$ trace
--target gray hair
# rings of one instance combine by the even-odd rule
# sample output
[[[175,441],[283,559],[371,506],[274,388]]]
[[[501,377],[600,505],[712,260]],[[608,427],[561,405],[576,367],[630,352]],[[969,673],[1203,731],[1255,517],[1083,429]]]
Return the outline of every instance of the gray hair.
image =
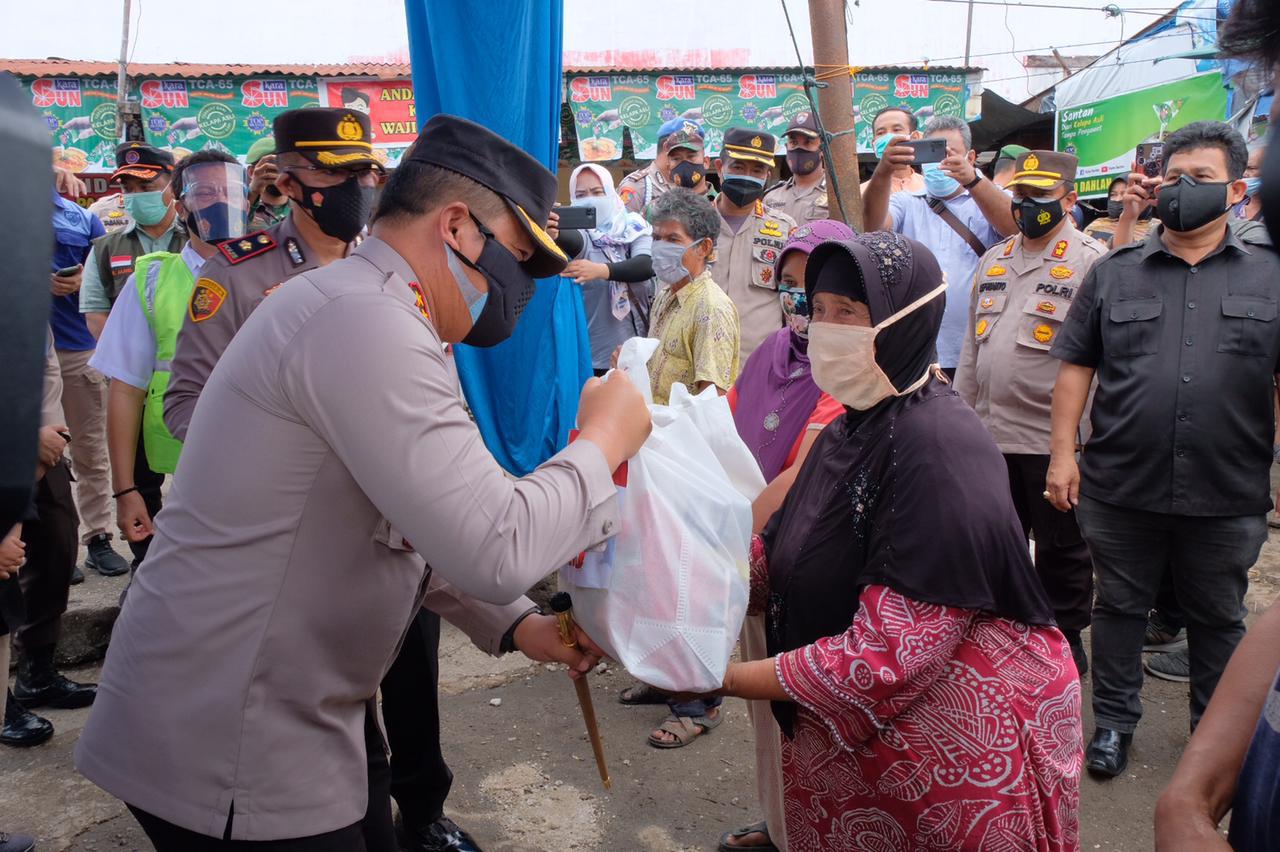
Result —
[[[694,241],[705,239],[714,239],[718,236],[721,226],[721,216],[704,194],[676,188],[665,193],[652,203],[649,215],[650,223],[655,224],[665,221],[679,222]]]
[[[965,147],[966,152],[972,149],[972,133],[968,123],[959,117],[948,115],[936,115],[925,124],[924,135],[928,137],[940,132],[954,131],[960,133]]]

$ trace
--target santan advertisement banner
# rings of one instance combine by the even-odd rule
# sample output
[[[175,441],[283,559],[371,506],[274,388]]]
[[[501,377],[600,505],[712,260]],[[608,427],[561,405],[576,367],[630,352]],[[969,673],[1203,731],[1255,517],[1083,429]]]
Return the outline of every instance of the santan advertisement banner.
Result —
[[[1076,184],[1079,195],[1085,198],[1105,196],[1110,184],[1115,178],[1129,173],[1133,164],[1136,146],[1142,142],[1162,140],[1170,133],[1192,122],[1200,120],[1224,120],[1227,107],[1227,94],[1219,71],[1204,74],[1090,103],[1058,110],[1056,149],[1077,155],[1080,162]]]

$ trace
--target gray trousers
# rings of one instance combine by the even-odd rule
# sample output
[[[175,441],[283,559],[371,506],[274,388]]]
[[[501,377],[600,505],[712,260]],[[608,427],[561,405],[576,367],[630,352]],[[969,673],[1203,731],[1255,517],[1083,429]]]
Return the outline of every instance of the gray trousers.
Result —
[[[1248,585],[1248,571],[1255,563],[1268,532],[1265,514],[1233,517],[1193,517],[1147,512],[1114,506],[1082,495],[1076,514],[1093,560],[1096,582],[1092,621],[1092,658],[1093,707],[1097,726],[1125,733],[1133,733],[1141,717],[1142,649],[1148,613],[1155,603],[1167,570],[1187,627],[1191,674],[1190,717],[1193,728],[1198,722],[1233,651],[1245,633],[1245,595]]]

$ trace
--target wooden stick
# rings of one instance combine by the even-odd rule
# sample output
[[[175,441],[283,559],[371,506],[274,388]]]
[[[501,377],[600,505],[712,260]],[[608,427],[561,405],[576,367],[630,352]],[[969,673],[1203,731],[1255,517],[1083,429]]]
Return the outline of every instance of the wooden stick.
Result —
[[[577,695],[601,780],[606,791],[611,790],[611,781],[603,749],[603,744],[586,675],[574,680]],[[578,647],[574,637],[570,594],[561,591],[552,597],[551,606],[556,615],[562,642],[567,647]]]

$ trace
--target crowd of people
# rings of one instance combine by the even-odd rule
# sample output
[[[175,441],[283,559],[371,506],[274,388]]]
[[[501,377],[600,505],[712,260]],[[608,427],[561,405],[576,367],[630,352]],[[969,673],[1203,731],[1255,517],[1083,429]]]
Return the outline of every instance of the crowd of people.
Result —
[[[651,336],[650,396],[662,406],[675,386],[727,396],[737,430],[769,484],[753,503],[749,605],[740,654],[715,694],[668,694],[639,683],[620,694],[623,704],[666,706],[647,742],[657,749],[687,748],[722,724],[725,696],[749,702],[761,821],[721,835],[719,849],[816,850],[1078,848],[1082,773],[1106,781],[1124,774],[1142,713],[1143,651],[1148,672],[1189,682],[1189,746],[1155,813],[1160,849],[1274,849],[1280,776],[1280,609],[1245,631],[1247,575],[1267,537],[1280,359],[1280,259],[1268,229],[1280,212],[1280,156],[1221,122],[1193,122],[1164,138],[1162,172],[1115,179],[1103,213],[1084,225],[1072,154],[1006,145],[983,172],[966,122],[891,105],[872,117],[878,165],[862,188],[864,234],[831,217],[819,124],[803,111],[785,128],[786,180],[778,180],[777,138],[756,128],[730,127],[713,159],[700,124],[679,118],[661,128],[656,161],[617,183],[605,167],[584,163],[570,174],[567,203],[595,211],[594,228],[560,229],[555,176],[509,142],[466,120],[436,115],[390,176],[374,157],[364,113],[320,108],[284,112],[244,164],[216,150],[184,157],[135,141],[117,149],[119,195],[87,211],[55,194],[50,326],[36,485],[29,517],[0,540],[0,631],[12,631],[18,676],[4,703],[2,745],[37,746],[54,732],[35,709],[94,706],[75,753],[78,771],[126,803],[157,850],[474,850],[477,842],[443,815],[452,776],[441,752],[436,687],[440,616],[460,626],[482,650],[566,663],[579,678],[602,654],[580,630],[573,646],[523,593],[550,572],[618,531],[616,469],[638,451],[651,429],[643,397],[629,382],[607,380],[625,340]],[[528,477],[510,478],[490,456],[461,399],[451,345],[493,346],[509,337],[538,278],[559,273],[581,285],[595,375],[580,397],[579,438]],[[81,545],[87,570],[130,577],[99,685],[73,682],[55,669],[54,655]],[[1226,27],[1228,49],[1274,67],[1276,12],[1259,0],[1243,0]],[[1083,731],[1081,679],[1091,675],[1094,731]],[[941,161],[917,163],[920,139],[940,142]],[[32,849],[32,838],[0,833],[0,851]],[[133,562],[112,549],[112,515]],[[1229,841],[1216,827],[1234,806]]]

